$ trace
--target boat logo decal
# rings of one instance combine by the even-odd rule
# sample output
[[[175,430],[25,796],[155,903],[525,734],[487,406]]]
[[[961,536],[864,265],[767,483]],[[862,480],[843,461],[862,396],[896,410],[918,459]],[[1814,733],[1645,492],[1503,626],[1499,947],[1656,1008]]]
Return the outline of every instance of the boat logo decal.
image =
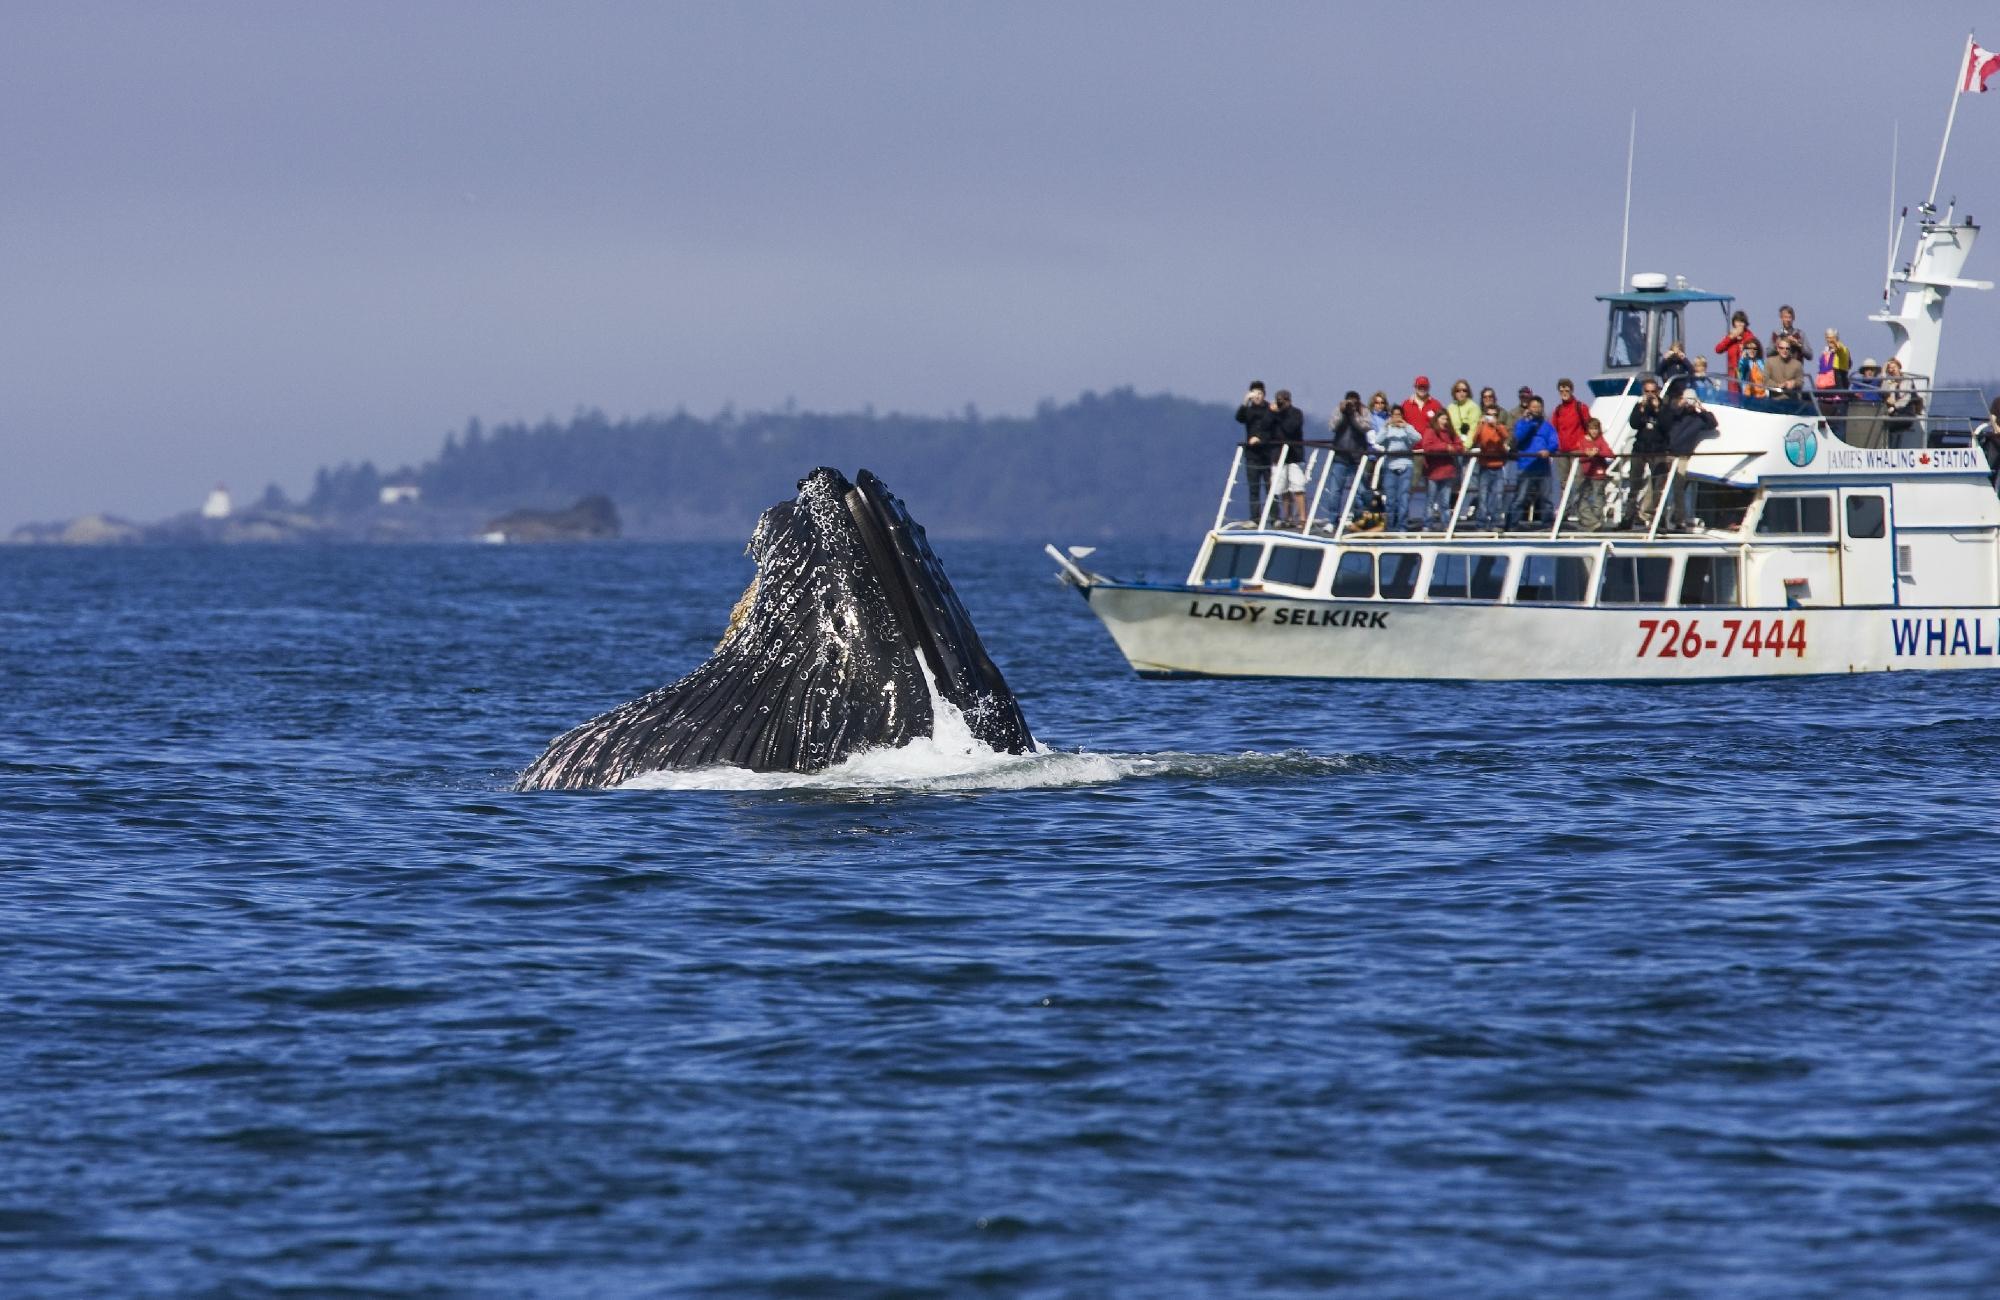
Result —
[[[1817,434],[1811,425],[1804,423],[1796,423],[1787,432],[1784,438],[1784,451],[1789,462],[1796,467],[1803,468],[1811,464],[1816,456],[1818,448]]]

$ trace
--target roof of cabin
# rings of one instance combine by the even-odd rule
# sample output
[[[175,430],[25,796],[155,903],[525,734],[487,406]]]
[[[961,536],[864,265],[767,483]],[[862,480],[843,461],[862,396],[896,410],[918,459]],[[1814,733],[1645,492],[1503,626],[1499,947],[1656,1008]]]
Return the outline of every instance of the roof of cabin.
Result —
[[[1653,291],[1629,291],[1597,296],[1597,301],[1640,306],[1666,304],[1681,304],[1693,302],[1712,302],[1727,303],[1733,301],[1733,296],[1699,290],[1657,290]]]

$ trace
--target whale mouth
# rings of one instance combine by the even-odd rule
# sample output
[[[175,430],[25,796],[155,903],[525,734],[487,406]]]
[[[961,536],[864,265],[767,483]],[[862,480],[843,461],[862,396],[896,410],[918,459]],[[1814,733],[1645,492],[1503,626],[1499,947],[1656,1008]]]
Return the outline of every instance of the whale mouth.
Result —
[[[749,545],[759,570],[711,658],[678,680],[564,732],[522,775],[517,788],[540,789],[615,785],[643,772],[724,766],[759,772],[816,773],[870,749],[893,749],[963,721],[966,741],[1001,754],[1027,754],[1035,747],[1027,723],[918,524],[886,484],[864,469],[851,484],[839,471],[821,466],[799,480],[797,497],[764,511]]]
[[[906,641],[924,661],[935,693],[962,712],[976,737],[998,751],[1016,754],[1027,753],[1033,744],[1025,718],[926,539],[924,529],[877,476],[863,468],[843,497],[861,542]]]

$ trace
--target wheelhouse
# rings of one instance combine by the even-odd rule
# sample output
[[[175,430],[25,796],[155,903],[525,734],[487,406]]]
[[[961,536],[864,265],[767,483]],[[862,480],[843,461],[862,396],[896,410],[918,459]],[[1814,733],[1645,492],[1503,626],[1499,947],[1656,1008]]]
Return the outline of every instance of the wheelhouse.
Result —
[[[1719,305],[1723,331],[1727,331],[1733,297],[1684,287],[1669,288],[1665,275],[1635,275],[1631,290],[1597,297],[1609,306],[1602,372],[1589,384],[1594,394],[1601,397],[1627,391],[1639,377],[1657,372],[1660,360],[1675,341],[1687,346],[1690,313],[1696,304],[1713,303]]]

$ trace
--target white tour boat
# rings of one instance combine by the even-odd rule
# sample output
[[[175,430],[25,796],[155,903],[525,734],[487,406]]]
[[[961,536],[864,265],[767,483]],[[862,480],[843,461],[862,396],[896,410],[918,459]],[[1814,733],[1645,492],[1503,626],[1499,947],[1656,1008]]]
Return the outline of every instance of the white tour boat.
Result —
[[[1557,461],[1560,502],[1549,525],[1528,532],[1471,532],[1461,521],[1472,475],[1460,474],[1460,507],[1441,532],[1356,532],[1352,504],[1363,474],[1343,502],[1324,499],[1332,460],[1326,442],[1309,442],[1307,525],[1275,528],[1270,499],[1234,509],[1244,450],[1239,447],[1214,521],[1184,583],[1119,581],[1084,570],[1073,555],[1047,548],[1141,676],[1405,679],[1696,679],[1926,669],[2000,668],[2000,504],[1977,441],[1988,412],[1981,393],[1935,388],[1943,306],[1952,290],[1993,287],[1961,276],[1979,227],[1925,203],[1912,257],[1890,279],[1903,290],[1900,311],[1876,313],[1923,405],[1915,419],[1889,421],[1874,390],[1815,391],[1783,400],[1745,396],[1718,379],[1697,390],[1718,421],[1714,434],[1671,465],[1667,499],[1688,502],[1686,531],[1663,530],[1664,507],[1643,531],[1586,532],[1566,520],[1581,466]],[[1590,384],[1593,410],[1612,444],[1613,514],[1629,462],[1628,414],[1671,343],[1689,336],[1685,317],[1719,308],[1726,329],[1732,299],[1649,275],[1610,295],[1605,368]]]

